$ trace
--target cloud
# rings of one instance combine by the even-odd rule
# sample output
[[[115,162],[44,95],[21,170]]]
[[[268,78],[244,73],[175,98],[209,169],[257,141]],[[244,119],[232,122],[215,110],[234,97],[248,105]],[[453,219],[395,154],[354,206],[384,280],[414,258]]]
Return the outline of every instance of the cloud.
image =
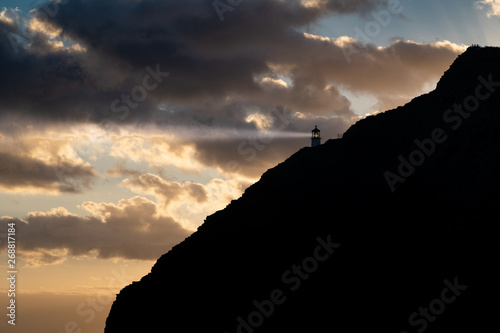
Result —
[[[136,135],[113,136],[110,155],[119,160],[119,165],[107,171],[107,176],[137,176],[137,172],[126,167],[125,163],[145,165],[155,173],[164,176],[164,170],[177,170],[189,176],[210,174],[214,177],[237,179],[252,182],[256,181],[264,171],[290,156],[299,149],[310,144],[309,137],[315,125],[319,125],[323,131],[325,139],[335,138],[349,127],[351,121],[341,117],[329,116],[307,117],[293,111],[281,108],[273,109],[247,108],[248,114],[244,120],[232,125],[222,123],[219,128],[218,123],[202,126],[188,123],[184,126],[159,125],[135,130]]]
[[[500,16],[500,0],[486,0],[482,1],[479,1],[475,3],[476,8],[478,8],[482,10],[486,10],[486,15],[489,17],[496,16]]]
[[[98,175],[94,167],[77,156],[69,144],[68,139],[45,139],[33,137],[14,138],[10,136],[0,137],[0,191],[6,192],[32,194],[41,193],[48,194],[71,193],[78,193],[90,188]]]
[[[422,93],[422,89],[431,82],[437,83],[439,78],[457,56],[466,50],[466,46],[457,44],[447,41],[439,41],[429,44],[417,43],[413,41],[407,41],[397,40],[387,47],[378,47],[372,44],[364,44],[349,37],[331,38],[326,41],[319,36],[305,34],[306,38],[310,40],[311,45],[307,50],[316,50],[319,59],[314,59],[315,64],[304,68],[304,75],[309,75],[317,80],[330,81],[354,93],[367,93],[380,98],[399,95],[413,97],[419,93]],[[318,50],[321,44],[324,51]]]
[[[47,212],[31,212],[24,220],[7,217],[2,217],[0,223],[4,229],[7,223],[16,222],[17,233],[22,236],[22,241],[18,245],[21,257],[31,265],[58,263],[64,261],[68,255],[78,256],[95,254],[101,259],[116,258],[154,260],[191,234],[190,230],[185,229],[172,218],[159,215],[159,209],[156,203],[139,196],[128,199],[120,200],[118,204],[86,202],[81,205],[92,215],[80,217],[70,213],[64,208],[60,207]],[[6,250],[6,246],[2,246],[2,251]]]
[[[206,217],[212,214],[216,211],[225,207],[228,202],[239,197],[250,184],[248,181],[235,179],[229,180],[225,180],[218,178],[211,179],[207,184],[203,184],[186,181],[181,183],[173,181],[168,181],[156,175],[150,174],[145,174],[138,177],[126,179],[122,183],[125,187],[138,194],[154,196],[157,200],[159,209],[158,213],[165,216],[170,216],[187,228],[193,230],[202,224]]]
[[[162,178],[152,174],[146,174],[134,179],[128,179],[124,181],[124,185],[135,192],[139,191],[148,194],[154,195],[163,199],[162,202],[165,207],[169,205],[171,201],[181,196],[185,196],[190,202],[194,201],[199,204],[207,201],[207,192],[203,186],[199,184],[191,182],[185,182],[181,184],[177,182],[163,180]]]
[[[196,157],[196,152],[192,144],[189,142],[180,143],[170,137],[155,136],[150,137],[139,135],[114,137],[112,146],[110,151],[110,155],[116,158],[134,162],[147,162],[152,168],[160,168],[168,166],[173,166],[187,173],[197,173],[203,168],[203,164],[198,161]]]
[[[121,161],[121,162],[115,164],[113,167],[106,171],[107,176],[115,178],[133,176],[140,176],[141,172],[140,171],[128,168],[125,165],[125,161]]]
[[[103,119],[110,110],[111,103],[125,91],[119,82],[123,74],[118,74],[117,65],[103,61],[93,61],[94,54],[87,54],[85,47],[67,36],[62,27],[46,19],[42,21],[39,16],[20,17],[16,11],[4,9],[0,15],[0,67],[2,78],[0,84],[0,113],[2,121],[11,120],[12,115],[34,118],[38,121],[97,122]],[[128,74],[126,80],[134,80],[133,74]],[[143,106],[150,106],[149,101],[144,101]],[[105,71],[100,67],[106,67]]]
[[[0,11],[0,23],[11,27],[15,27],[18,23],[19,22],[18,9],[9,8],[3,7]]]
[[[69,161],[61,161],[51,164],[25,156],[18,156],[7,153],[0,152],[0,190],[6,192],[17,192],[30,194],[39,193],[51,194],[66,193],[76,193],[89,188],[91,182],[96,175],[95,171],[90,165],[84,164],[76,164]]]
[[[22,257],[25,262],[30,266],[34,267],[44,265],[54,265],[62,263],[66,261],[69,251],[66,249],[58,249],[52,250],[42,249],[38,249],[35,251],[22,251]]]
[[[57,120],[99,123],[108,118],[117,124],[158,122],[179,125],[187,122],[202,124],[221,122],[230,127],[236,126],[248,117],[247,108],[254,108],[267,115],[277,104],[309,117],[332,115],[353,119],[350,101],[340,92],[339,87],[383,96],[391,88],[396,95],[411,95],[442,72],[444,62],[451,62],[459,51],[448,48],[400,41],[385,50],[344,38],[318,38],[298,31],[330,14],[365,14],[384,5],[386,1],[345,1],[335,0],[301,1],[256,0],[237,7],[222,23],[209,0],[173,1],[91,1],[74,0],[59,6],[58,14],[43,22],[35,17],[25,22],[13,12],[4,10],[0,22],[9,33],[0,35],[0,69],[7,84],[0,85],[0,114],[21,113],[49,121]],[[23,38],[23,24],[36,34],[33,41],[13,52],[12,36]],[[351,65],[347,64],[345,56],[355,45],[357,52]],[[406,52],[411,46],[417,54],[425,54],[426,62]],[[155,72],[171,73],[155,82]]]
[[[215,178],[204,184],[189,181],[181,182],[169,181],[152,174],[143,174],[126,179],[122,182],[123,186],[136,193],[155,198],[156,202],[142,196],[138,196],[120,200],[117,204],[104,202],[84,202],[79,206],[88,212],[87,216],[82,217],[71,213],[63,207],[55,208],[47,212],[31,212],[23,219],[14,218],[5,216],[0,219],[0,227],[3,231],[8,223],[15,222],[17,232],[23,240],[19,244],[20,257],[31,266],[57,264],[65,261],[68,256],[96,256],[102,259],[118,258],[148,260],[155,259],[183,240],[202,224],[207,215],[213,214],[217,210],[224,208],[228,202],[239,197],[246,187],[250,185],[249,181],[235,179],[227,180]],[[5,244],[1,243],[0,252],[7,250]]]

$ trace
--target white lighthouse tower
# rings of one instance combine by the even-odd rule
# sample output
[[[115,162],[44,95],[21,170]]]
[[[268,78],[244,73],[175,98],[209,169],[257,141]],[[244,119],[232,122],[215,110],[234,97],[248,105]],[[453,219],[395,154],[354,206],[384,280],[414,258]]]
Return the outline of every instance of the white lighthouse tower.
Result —
[[[312,131],[311,143],[311,147],[315,147],[320,145],[321,144],[321,140],[320,131],[317,127],[316,125],[315,127]]]

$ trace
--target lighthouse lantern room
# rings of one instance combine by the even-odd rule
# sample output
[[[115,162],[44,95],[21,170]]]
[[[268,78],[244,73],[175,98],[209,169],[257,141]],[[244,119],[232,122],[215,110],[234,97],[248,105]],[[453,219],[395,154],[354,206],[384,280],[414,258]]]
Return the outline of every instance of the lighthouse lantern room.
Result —
[[[315,127],[312,131],[311,143],[311,147],[315,147],[320,145],[321,144],[321,140],[320,131],[317,127],[316,125]]]

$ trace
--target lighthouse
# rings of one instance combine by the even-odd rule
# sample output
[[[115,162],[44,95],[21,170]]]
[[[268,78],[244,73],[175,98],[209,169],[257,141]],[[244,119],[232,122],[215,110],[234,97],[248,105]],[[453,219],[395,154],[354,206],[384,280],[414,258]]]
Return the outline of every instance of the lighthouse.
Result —
[[[321,140],[320,131],[317,127],[316,125],[315,127],[312,131],[311,143],[311,147],[315,147],[320,145],[321,144]]]

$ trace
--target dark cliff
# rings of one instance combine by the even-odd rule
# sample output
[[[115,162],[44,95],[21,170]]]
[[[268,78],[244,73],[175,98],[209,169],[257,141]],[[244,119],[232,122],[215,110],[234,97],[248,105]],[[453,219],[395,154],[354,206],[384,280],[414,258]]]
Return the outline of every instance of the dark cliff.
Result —
[[[331,140],[318,147],[302,149],[282,163],[263,174],[260,180],[224,209],[208,217],[198,231],[160,258],[147,276],[123,289],[114,303],[106,323],[105,333],[162,331],[167,332],[344,332],[380,331],[385,332],[480,332],[497,327],[499,289],[496,268],[499,262],[500,176],[500,49],[471,47],[455,61],[444,75],[434,91],[414,99],[405,106],[361,120],[350,128],[341,140]]]

